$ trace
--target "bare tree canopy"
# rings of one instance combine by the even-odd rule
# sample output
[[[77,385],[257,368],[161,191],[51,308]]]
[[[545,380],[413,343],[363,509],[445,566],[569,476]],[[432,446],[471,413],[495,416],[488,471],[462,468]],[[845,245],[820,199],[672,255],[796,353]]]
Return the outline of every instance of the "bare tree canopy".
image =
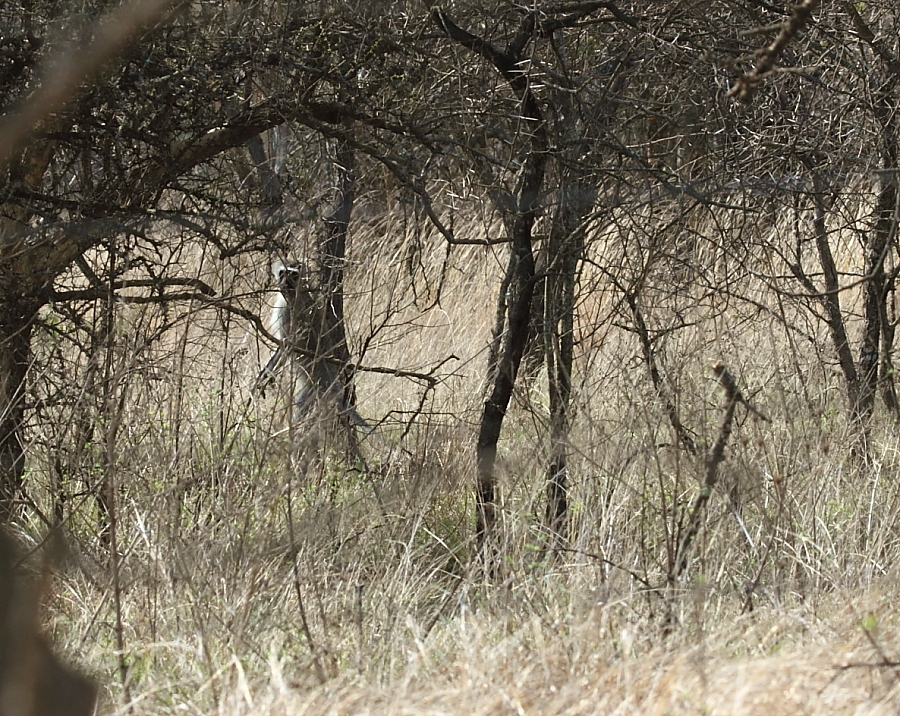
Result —
[[[703,609],[734,615],[867,582],[895,559],[896,422],[900,419],[894,365],[898,278],[900,3],[721,1],[710,3],[577,1],[167,2],[163,0],[12,0],[0,8],[0,522],[36,542],[48,531],[68,534],[83,583],[108,590],[80,601],[99,613],[76,639],[110,646],[101,669],[115,676],[122,707],[147,696],[156,651],[168,648],[167,620],[203,624],[203,687],[191,686],[193,711],[217,709],[220,672],[213,651],[253,670],[283,643],[301,683],[324,683],[352,663],[359,678],[390,679],[430,650],[429,634],[449,633],[472,614],[560,615],[602,610],[614,646],[601,659],[631,658],[623,635],[638,618],[649,643],[668,638]]]

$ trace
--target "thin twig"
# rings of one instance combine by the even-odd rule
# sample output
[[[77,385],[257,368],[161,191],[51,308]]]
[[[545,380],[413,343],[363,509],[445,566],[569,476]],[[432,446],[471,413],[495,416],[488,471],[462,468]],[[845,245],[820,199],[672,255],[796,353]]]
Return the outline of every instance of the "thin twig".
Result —
[[[306,612],[300,580],[297,550],[295,540],[292,505],[291,484],[288,479],[286,505],[288,526],[295,592],[298,603],[298,609],[301,622],[301,627],[310,649],[314,668],[317,678],[323,685],[327,680],[317,647],[312,635]]]

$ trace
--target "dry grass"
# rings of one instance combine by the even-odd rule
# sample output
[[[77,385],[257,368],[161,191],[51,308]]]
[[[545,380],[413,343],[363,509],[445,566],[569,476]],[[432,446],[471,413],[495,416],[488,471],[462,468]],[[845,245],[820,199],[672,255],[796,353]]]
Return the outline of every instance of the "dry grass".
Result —
[[[47,616],[58,641],[105,685],[102,713],[294,714],[435,713],[658,714],[887,713],[897,711],[900,638],[890,597],[897,585],[900,446],[892,423],[875,423],[869,467],[850,459],[841,390],[825,334],[800,304],[780,302],[749,274],[730,275],[729,294],[711,296],[691,287],[648,289],[647,313],[659,330],[685,323],[658,344],[658,354],[684,419],[702,445],[715,440],[722,398],[708,365],[724,359],[773,423],[741,414],[690,570],[676,588],[664,588],[675,534],[696,491],[702,467],[672,447],[674,440],[610,276],[588,270],[583,277],[572,471],[571,552],[548,556],[541,524],[547,407],[540,375],[518,389],[500,447],[503,562],[498,579],[487,584],[471,566],[473,441],[502,252],[475,247],[447,256],[440,242],[376,222],[358,228],[347,293],[355,351],[366,345],[364,363],[424,372],[453,354],[435,391],[381,372],[359,376],[360,411],[380,426],[364,446],[369,472],[326,449],[297,476],[283,393],[262,400],[247,391],[258,366],[260,349],[248,328],[205,311],[180,322],[155,344],[127,341],[116,355],[122,379],[111,388],[127,396],[115,441],[95,439],[69,479],[73,563],[59,575]],[[107,554],[95,539],[96,506],[82,487],[97,483],[105,465],[114,465],[118,502],[124,684],[115,650],[116,598]],[[51,420],[37,427],[29,478],[34,496],[49,511],[50,447],[66,443]],[[261,276],[236,266],[196,269],[252,310],[262,306]],[[620,224],[597,248],[620,281],[636,270],[623,238],[634,228]],[[715,240],[693,249],[711,276],[723,276]],[[122,335],[139,336],[153,329],[158,316],[132,315]],[[670,606],[679,626],[666,637],[662,625]]]
[[[223,692],[215,712],[226,714],[698,714],[766,715],[771,714],[895,714],[900,691],[896,662],[889,659],[900,647],[892,596],[873,593],[867,598],[830,599],[825,618],[806,609],[766,610],[725,623],[696,629],[669,644],[655,644],[653,626],[616,617],[617,605],[598,605],[580,617],[549,623],[532,613],[456,615],[425,639],[416,636],[414,623],[396,637],[406,649],[406,658],[395,677],[383,683],[375,683],[350,667],[323,686],[298,687],[285,672],[286,662],[277,652],[270,655],[267,673],[251,677],[237,655],[216,677]],[[189,701],[172,706],[186,711],[207,710]]]

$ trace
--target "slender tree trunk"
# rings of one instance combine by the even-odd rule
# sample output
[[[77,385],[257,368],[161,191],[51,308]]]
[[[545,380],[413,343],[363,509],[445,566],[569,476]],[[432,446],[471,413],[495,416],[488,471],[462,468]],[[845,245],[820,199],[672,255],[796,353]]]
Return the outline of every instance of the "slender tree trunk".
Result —
[[[485,551],[492,542],[492,535],[496,521],[496,486],[495,466],[498,441],[527,340],[534,286],[534,260],[531,250],[531,229],[534,211],[521,215],[516,222],[512,248],[514,260],[508,310],[507,330],[489,395],[484,404],[476,448],[477,477],[476,494],[476,538],[480,550]],[[544,158],[537,162],[526,162],[525,183],[539,187],[542,180]]]
[[[31,356],[30,343],[33,327],[33,322],[39,306],[37,301],[25,299],[19,296],[7,294],[4,300],[0,302],[0,523],[7,523],[14,517],[16,500],[20,497],[25,463],[25,455],[23,443],[24,411],[24,396],[26,385],[26,376]]]
[[[513,255],[512,277],[509,288],[507,329],[489,395],[484,405],[476,449],[477,478],[476,493],[476,539],[480,550],[487,560],[496,519],[495,466],[498,440],[527,342],[535,280],[535,264],[532,249],[532,231],[543,181],[546,161],[546,139],[543,122],[536,102],[531,98],[528,115],[535,119],[532,138],[532,148],[525,160],[522,171],[518,201],[518,212],[513,226],[511,251]]]
[[[552,547],[564,546],[567,538],[568,488],[568,442],[570,423],[571,374],[573,362],[573,354],[574,268],[566,264],[572,263],[565,248],[558,252],[551,248],[559,264],[558,273],[551,271],[546,280],[545,321],[545,352],[548,377],[548,391],[550,414],[549,435],[550,451],[546,477],[546,493],[547,497],[545,521],[551,536]],[[563,241],[571,237],[558,237]],[[551,245],[556,242],[551,236]]]
[[[532,230],[544,177],[546,158],[546,140],[543,123],[537,103],[532,99],[529,105],[530,114],[535,120],[532,138],[532,149],[524,161],[518,195],[518,212],[512,228],[512,267],[508,295],[499,298],[507,301],[507,329],[499,355],[489,395],[484,405],[476,449],[477,478],[476,493],[476,538],[480,551],[487,557],[485,550],[489,549],[496,520],[495,468],[497,445],[527,341],[530,321],[535,279],[535,264],[532,249]]]
[[[821,194],[817,191],[814,201],[813,229],[815,242],[824,279],[824,292],[816,292],[826,314],[826,320],[845,383],[851,418],[859,427],[864,422],[860,410],[861,403],[860,392],[860,375],[853,357],[840,304],[840,285],[836,266],[828,239],[825,201]]]
[[[860,391],[857,411],[861,420],[866,420],[873,412],[879,377],[883,382],[883,395],[888,408],[896,412],[897,402],[891,359],[894,330],[888,319],[887,303],[893,291],[893,278],[888,282],[883,268],[887,253],[895,243],[898,218],[898,197],[896,169],[900,160],[900,143],[898,135],[895,88],[900,77],[895,57],[864,19],[855,3],[845,2],[843,8],[849,16],[860,39],[869,46],[880,60],[881,85],[876,87],[873,94],[872,111],[881,131],[881,160],[884,171],[880,176],[880,186],[875,208],[875,225],[866,236],[864,269],[866,281],[863,293],[864,307],[864,322],[859,361]],[[874,82],[879,79],[877,70],[870,73],[870,79]]]
[[[340,141],[338,145],[333,165],[336,179],[334,199],[331,209],[323,219],[323,228],[320,238],[319,252],[321,263],[321,276],[320,281],[325,298],[324,326],[322,326],[322,335],[327,347],[327,358],[339,361],[340,365],[329,363],[322,365],[332,378],[330,391],[340,396],[343,408],[348,410],[355,405],[352,377],[349,371],[350,357],[346,337],[343,290],[344,286],[346,251],[349,238],[349,227],[356,192],[355,153],[348,141]]]
[[[549,435],[550,447],[546,478],[547,499],[545,521],[550,534],[552,546],[562,547],[567,539],[569,475],[568,466],[569,436],[572,419],[572,373],[574,360],[576,283],[578,266],[585,252],[585,223],[596,203],[599,189],[597,176],[587,169],[585,160],[595,149],[592,138],[601,126],[608,124],[618,105],[612,101],[593,116],[586,116],[570,89],[577,85],[577,79],[567,76],[571,67],[564,32],[554,32],[550,38],[552,48],[567,79],[567,87],[554,91],[552,104],[554,143],[559,147],[555,153],[558,169],[557,201],[546,251],[542,331],[547,370],[550,416]],[[610,77],[610,95],[621,92],[626,73],[619,73],[617,78]]]
[[[807,158],[805,162],[812,174],[815,191],[813,198],[813,223],[814,240],[823,277],[824,290],[820,290],[803,271],[798,242],[797,259],[791,268],[794,274],[810,294],[819,301],[825,312],[825,320],[844,380],[851,423],[856,430],[858,439],[852,448],[853,454],[868,461],[868,423],[874,408],[879,364],[879,341],[885,337],[880,330],[886,315],[883,305],[886,293],[886,279],[883,266],[887,235],[878,240],[873,230],[867,238],[865,265],[868,279],[863,289],[864,311],[864,322],[858,362],[854,360],[853,353],[841,307],[840,296],[841,289],[837,267],[830,246],[826,219],[827,211],[825,184],[816,172],[813,162]]]
[[[507,329],[498,357],[496,368],[483,410],[476,447],[476,541],[488,572],[494,568],[493,533],[496,521],[496,485],[495,466],[498,441],[527,342],[535,280],[535,263],[532,248],[532,232],[543,186],[549,144],[546,125],[540,105],[525,75],[521,72],[523,53],[534,32],[534,15],[526,16],[515,39],[505,52],[456,25],[439,6],[431,10],[436,25],[452,39],[490,62],[521,99],[520,114],[525,131],[530,132],[530,146],[523,160],[516,195],[516,214],[510,231],[512,261],[507,303]]]
[[[571,413],[572,374],[574,358],[574,325],[576,277],[578,264],[584,250],[584,220],[594,205],[597,191],[592,181],[577,170],[577,164],[561,170],[557,209],[549,239],[549,265],[545,282],[546,294],[544,305],[544,337],[548,382],[550,417],[549,434],[550,452],[546,481],[547,500],[545,521],[556,546],[562,546],[567,540],[568,486],[568,449]]]
[[[866,279],[863,288],[863,314],[864,322],[858,364],[860,382],[858,413],[861,420],[868,421],[873,412],[878,385],[879,359],[883,327],[886,321],[885,300],[887,295],[884,262],[888,248],[897,196],[893,177],[883,178],[875,210],[877,215],[876,224],[866,237],[864,271]]]
[[[873,405],[879,381],[882,385],[882,394],[887,407],[895,413],[897,406],[891,356],[895,328],[889,321],[887,306],[893,281],[888,281],[884,269],[885,261],[892,245],[896,243],[896,233],[898,217],[898,193],[895,170],[900,157],[893,97],[889,91],[884,90],[877,93],[872,109],[882,129],[883,161],[886,171],[880,175],[880,186],[875,208],[875,225],[867,236],[865,273],[868,279],[864,291],[864,344],[861,348],[860,370],[864,378],[866,396]],[[867,355],[867,362],[863,368],[862,353]],[[874,347],[875,365],[870,364]],[[876,325],[874,330],[870,325],[870,320]]]

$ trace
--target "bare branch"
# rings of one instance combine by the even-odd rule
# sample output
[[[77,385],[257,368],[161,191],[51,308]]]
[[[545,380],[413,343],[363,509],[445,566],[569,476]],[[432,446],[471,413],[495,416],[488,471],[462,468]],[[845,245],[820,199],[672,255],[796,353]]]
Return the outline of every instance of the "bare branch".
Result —
[[[768,47],[758,50],[755,54],[757,61],[756,67],[752,71],[741,76],[730,90],[728,96],[737,98],[743,102],[750,102],[754,91],[773,70],[777,59],[786,47],[806,25],[815,9],[820,4],[820,0],[806,0],[802,3],[793,7],[793,11],[789,18],[785,20],[777,37]]]
[[[43,81],[39,87],[23,105],[0,121],[0,168],[4,167],[28,139],[32,132],[45,120],[63,107],[89,78],[96,74],[125,48],[140,29],[151,25],[161,17],[173,0],[134,0],[121,6],[98,23],[96,37],[88,47],[81,49],[73,47],[47,67]]]
[[[207,284],[198,279],[188,278],[164,278],[160,279],[131,279],[112,282],[111,290],[116,291],[131,288],[152,288],[161,290],[165,287],[176,286],[185,286],[197,289],[205,296],[215,296],[215,290]],[[51,300],[58,302],[69,301],[90,301],[108,297],[110,286],[99,286],[95,288],[71,291],[53,291],[50,296]],[[160,294],[152,297],[128,296],[117,296],[117,298],[126,302],[163,302],[167,300],[175,300],[173,295]],[[194,298],[197,294],[178,294],[179,297],[186,295]]]

